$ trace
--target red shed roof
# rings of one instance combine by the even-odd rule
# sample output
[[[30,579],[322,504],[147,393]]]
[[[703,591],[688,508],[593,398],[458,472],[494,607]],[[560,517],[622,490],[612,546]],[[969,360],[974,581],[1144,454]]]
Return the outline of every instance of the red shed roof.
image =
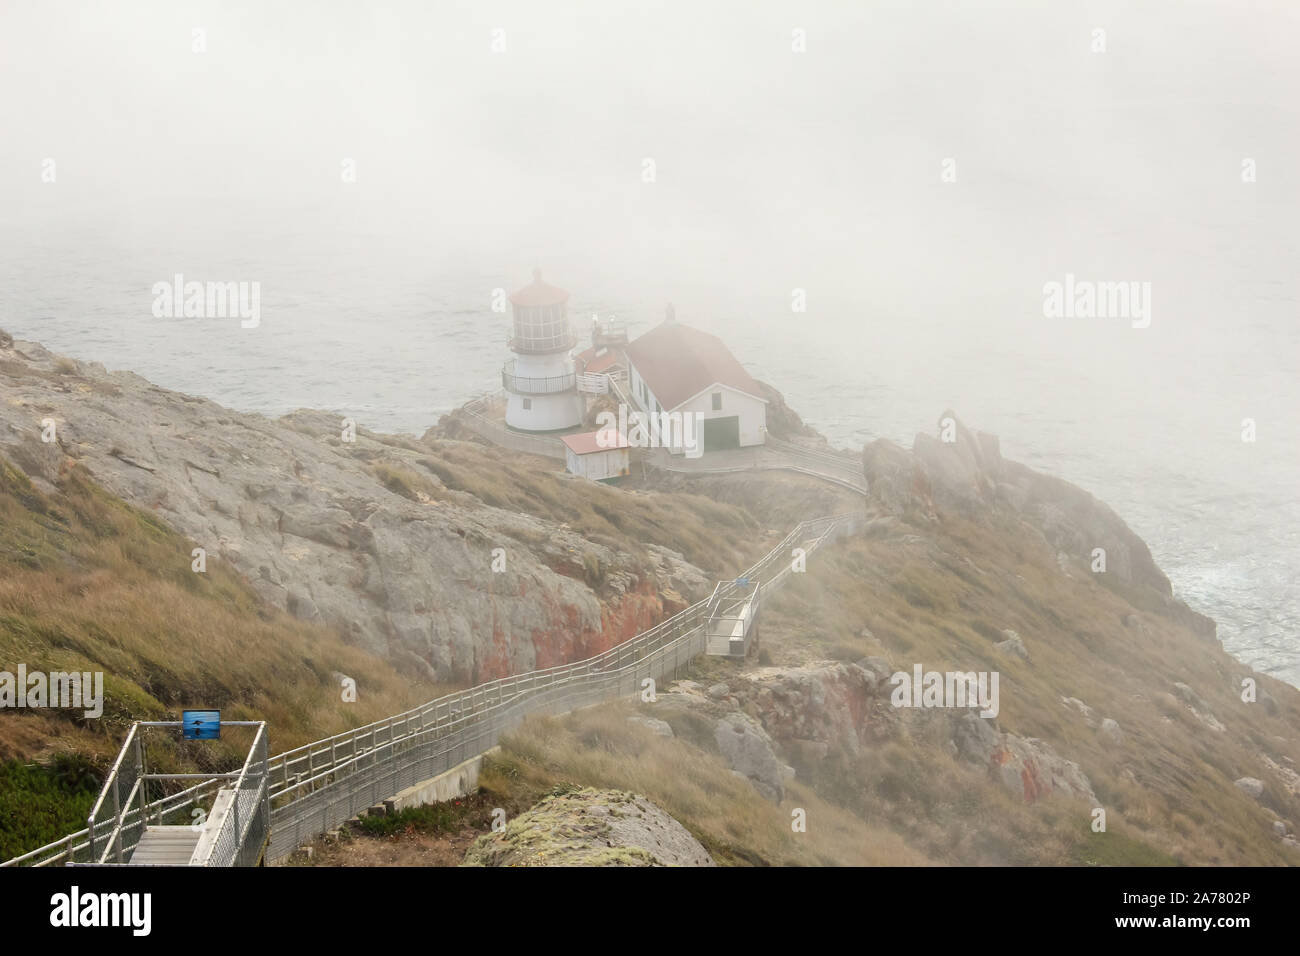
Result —
[[[567,291],[542,281],[541,269],[533,269],[534,281],[511,295],[509,300],[515,305],[529,307],[556,305],[566,303],[570,295]]]
[[[627,439],[621,432],[615,431],[617,438],[617,443],[605,445],[601,445],[598,440],[599,431],[562,436],[563,443],[577,455],[583,455],[620,448],[630,447]]]
[[[765,400],[757,383],[744,369],[718,337],[673,321],[666,321],[635,340],[627,348],[627,356],[664,408],[670,411],[715,384],[725,385],[761,400]]]

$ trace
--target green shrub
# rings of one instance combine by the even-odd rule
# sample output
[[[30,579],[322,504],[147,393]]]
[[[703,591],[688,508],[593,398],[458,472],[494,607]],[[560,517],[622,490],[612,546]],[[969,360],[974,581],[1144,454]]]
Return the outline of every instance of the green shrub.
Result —
[[[85,827],[87,816],[101,786],[100,779],[90,762],[75,754],[56,756],[49,766],[33,765],[14,760],[0,763],[0,860],[12,858],[37,846],[46,844]]]

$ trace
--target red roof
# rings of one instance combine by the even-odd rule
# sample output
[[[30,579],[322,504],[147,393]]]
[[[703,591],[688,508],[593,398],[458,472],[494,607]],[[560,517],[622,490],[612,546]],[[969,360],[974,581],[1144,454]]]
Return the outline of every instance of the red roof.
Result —
[[[583,455],[620,448],[629,447],[628,439],[620,432],[616,431],[617,439],[617,444],[600,445],[596,437],[602,432],[594,431],[592,432],[561,436],[563,443],[577,455]]]
[[[575,356],[578,366],[585,372],[591,374],[601,373],[623,360],[622,351],[614,348],[604,347],[604,354],[596,354],[602,350],[592,346]]]
[[[671,410],[716,384],[722,384],[764,401],[760,387],[734,357],[718,337],[673,321],[666,321],[635,340],[627,348],[628,359],[666,410]]]
[[[534,281],[511,295],[509,300],[515,305],[529,307],[556,305],[566,303],[570,295],[567,291],[542,281],[540,269],[533,269]]]

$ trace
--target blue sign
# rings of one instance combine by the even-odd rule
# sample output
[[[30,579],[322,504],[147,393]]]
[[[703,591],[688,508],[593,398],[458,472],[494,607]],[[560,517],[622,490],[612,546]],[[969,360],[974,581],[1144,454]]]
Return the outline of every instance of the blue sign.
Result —
[[[220,738],[220,712],[208,710],[187,710],[182,712],[182,730],[184,739],[203,740],[214,740]]]
[[[742,588],[747,588],[750,583],[748,577],[742,577],[744,576],[736,578],[734,583],[737,587]]]

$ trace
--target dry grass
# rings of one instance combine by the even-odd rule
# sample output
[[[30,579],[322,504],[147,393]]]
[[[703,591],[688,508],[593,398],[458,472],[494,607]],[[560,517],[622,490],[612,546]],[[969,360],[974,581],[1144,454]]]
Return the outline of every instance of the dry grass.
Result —
[[[101,719],[84,719],[81,711],[33,710],[6,712],[0,724],[0,760],[47,763],[57,754],[80,753],[102,770],[113,757],[131,720],[177,717],[183,707],[220,708],[227,719],[261,719],[270,721],[272,749],[281,750],[389,715],[435,696],[442,689],[415,684],[326,628],[301,622],[265,606],[239,577],[215,560],[202,575],[191,570],[191,544],[146,513],[132,509],[103,492],[80,470],[70,471],[56,496],[43,495],[18,471],[0,459],[0,670],[15,671],[21,661],[29,671],[103,671],[105,710]],[[0,858],[29,841],[22,819],[0,827]],[[358,702],[344,704],[336,675],[348,675],[358,682]]]
[[[678,738],[661,738],[625,719],[636,711],[626,704],[612,704],[581,710],[560,718],[531,719],[502,742],[502,751],[488,760],[479,782],[490,795],[517,803],[531,803],[555,787],[592,787],[622,789],[642,794],[687,827],[719,863],[738,865],[923,865],[930,861],[895,835],[827,802],[806,786],[793,783],[779,807],[761,798],[752,785],[732,774],[721,757]],[[792,812],[796,807],[807,811],[807,833],[792,832]]]
[[[446,497],[440,484],[407,468],[385,462],[379,462],[371,466],[372,472],[388,490],[415,501],[427,502]]]
[[[1300,694],[1293,687],[1254,673],[1168,616],[1134,609],[1122,588],[1107,586],[1082,569],[1063,575],[1041,538],[1015,522],[988,527],[948,518],[940,529],[905,528],[890,537],[857,540],[816,556],[817,571],[795,579],[765,609],[764,649],[778,665],[825,658],[887,657],[894,668],[1000,672],[1000,729],[1048,741],[1062,756],[1080,763],[1108,814],[1108,835],[1091,834],[1085,808],[1067,808],[1051,801],[1025,808],[948,758],[944,740],[915,740],[903,751],[873,752],[856,765],[821,764],[818,785],[873,819],[882,815],[926,853],[953,862],[1184,862],[1194,864],[1296,864],[1300,857],[1273,836],[1270,808],[1293,825],[1300,824],[1300,803],[1260,759],[1265,754],[1285,767],[1299,763]],[[1227,730],[1215,732],[1170,694],[1176,681],[1192,686]],[[1240,677],[1251,676],[1278,702],[1275,714],[1262,703],[1242,703]],[[1003,628],[1018,631],[1030,651],[1030,662],[995,650]],[[1261,806],[1232,784],[1243,775],[1262,779],[1267,789]],[[1097,727],[1104,716],[1118,721],[1125,738],[1116,744]],[[1076,697],[1095,710],[1092,725],[1060,700]],[[1142,626],[1123,624],[1134,613]]]
[[[647,543],[680,551],[689,562],[722,577],[748,566],[762,553],[765,524],[754,517],[765,509],[751,510],[750,503],[727,504],[687,489],[664,493],[647,489],[628,479],[617,487],[567,477],[560,462],[469,442],[429,439],[417,442],[364,433],[383,447],[385,455],[370,467],[390,489],[411,498],[416,490],[432,499],[473,507],[484,505],[527,514],[563,525],[596,543],[632,554],[642,554]],[[818,513],[810,510],[795,521]],[[435,476],[436,483],[420,474]]]

